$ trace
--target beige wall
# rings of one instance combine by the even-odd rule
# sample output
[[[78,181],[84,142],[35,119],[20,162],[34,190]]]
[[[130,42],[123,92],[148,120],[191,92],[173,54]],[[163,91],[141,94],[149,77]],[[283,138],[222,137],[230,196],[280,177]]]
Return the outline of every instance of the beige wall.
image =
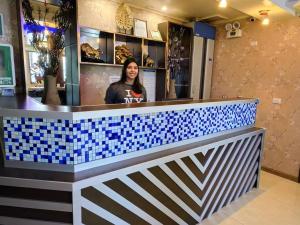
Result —
[[[119,4],[117,1],[105,0],[78,0],[78,21],[79,25],[94,28],[101,29],[105,31],[113,32],[117,32],[117,29],[115,21],[115,17],[118,6],[119,8]],[[154,31],[158,30],[157,24],[167,21],[172,21],[177,23],[181,23],[181,21],[176,20],[154,13],[154,12],[130,6],[132,13],[134,18],[136,18],[147,21],[148,37],[152,37],[149,31]]]
[[[284,21],[273,22],[267,27],[262,26],[259,21],[253,22],[241,21],[243,33],[242,38],[232,39],[225,39],[225,30],[222,26],[217,28],[217,36],[215,48],[215,62],[213,70],[212,93],[212,98],[221,97],[234,97],[239,96],[260,98],[260,103],[258,109],[257,122],[257,126],[264,127],[267,129],[264,154],[263,166],[273,169],[297,178],[300,164],[300,57],[300,18],[295,17]],[[272,104],[272,98],[282,98],[282,105]]]
[[[22,77],[20,67],[20,53],[19,46],[18,27],[17,18],[16,1],[14,0],[1,0],[0,3],[0,11],[3,15],[4,25],[4,36],[0,38],[0,44],[10,44],[13,46],[14,52],[15,64],[16,82],[18,87],[20,87]]]

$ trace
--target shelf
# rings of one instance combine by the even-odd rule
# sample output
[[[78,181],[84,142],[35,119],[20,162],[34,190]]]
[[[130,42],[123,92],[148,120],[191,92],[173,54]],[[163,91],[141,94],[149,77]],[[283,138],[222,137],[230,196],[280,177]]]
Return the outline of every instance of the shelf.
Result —
[[[130,37],[135,38],[142,39],[155,42],[166,43],[166,41],[160,40],[155,39],[147,37],[148,38],[142,37],[141,37],[133,35],[120,33],[116,33],[116,35],[118,35]]]
[[[131,34],[119,33],[120,32],[115,33],[103,30],[101,30],[97,28],[87,27],[83,26],[81,27],[80,28],[80,32],[87,33],[85,34],[95,35],[93,36],[98,37],[99,32],[115,34],[117,35],[131,37],[141,39],[152,41],[165,43],[167,42],[163,40],[159,40],[148,37],[147,38],[136,36]]]
[[[149,38],[143,38],[144,40],[153,41],[155,42],[166,43],[166,41],[160,40]]]
[[[40,91],[44,89],[44,86],[39,86],[35,87],[28,87],[28,91]],[[57,90],[62,91],[60,90],[65,90],[65,87],[63,87],[57,86]]]
[[[151,70],[149,69],[156,70],[158,69],[159,70],[165,70],[166,68],[150,67],[147,67],[141,66],[138,68],[143,69],[147,69]]]
[[[189,85],[187,84],[175,84],[175,87],[189,87]]]
[[[107,66],[118,67],[122,67],[122,65],[120,64],[116,64],[102,63],[87,62],[80,62],[81,65],[86,65],[101,66]]]
[[[113,32],[109,32],[104,30],[100,30],[96,28],[86,27],[82,26],[81,28],[80,26],[80,32],[83,33],[88,34],[86,35],[91,36],[98,37],[99,35],[99,33],[108,33],[113,34]]]
[[[81,65],[86,65],[101,66],[106,66],[117,67],[121,67],[124,65],[118,64],[111,64],[101,63],[85,62],[80,62]],[[147,69],[158,70],[156,69],[161,70],[166,70],[166,68],[149,67],[139,66],[140,69]]]
[[[133,38],[142,39],[144,38],[140,37],[134,35],[121,33],[114,33],[117,35],[128,37]]]

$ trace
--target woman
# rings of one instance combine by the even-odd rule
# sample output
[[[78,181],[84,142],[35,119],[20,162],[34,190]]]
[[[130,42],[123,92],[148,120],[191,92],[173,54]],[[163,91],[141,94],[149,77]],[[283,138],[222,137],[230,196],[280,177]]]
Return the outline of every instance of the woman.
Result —
[[[147,100],[146,91],[142,84],[140,83],[139,78],[139,68],[137,63],[135,59],[133,58],[127,58],[127,59],[124,63],[122,71],[122,73],[120,81],[111,84],[107,90],[106,93],[105,100],[106,104],[123,103],[135,103],[146,102]]]

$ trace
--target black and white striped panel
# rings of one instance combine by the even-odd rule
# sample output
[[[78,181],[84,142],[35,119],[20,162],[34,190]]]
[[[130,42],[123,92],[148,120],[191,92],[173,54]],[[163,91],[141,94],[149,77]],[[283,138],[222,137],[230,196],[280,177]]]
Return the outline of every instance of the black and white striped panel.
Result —
[[[216,143],[175,154],[110,173],[94,179],[93,184],[81,188],[78,201],[83,225],[84,224],[196,224],[257,186],[263,135],[262,130],[248,135],[243,135],[225,140]]]
[[[34,188],[10,186],[0,185],[0,224],[11,225],[22,225],[26,224],[35,225],[62,225],[73,224],[72,207],[72,191],[63,191]],[[22,185],[22,182],[18,183]]]

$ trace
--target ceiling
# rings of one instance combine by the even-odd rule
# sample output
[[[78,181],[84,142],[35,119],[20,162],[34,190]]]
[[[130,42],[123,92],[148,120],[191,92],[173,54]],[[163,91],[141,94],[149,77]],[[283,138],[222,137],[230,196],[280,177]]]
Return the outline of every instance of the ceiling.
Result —
[[[259,13],[260,10],[269,10],[269,16],[271,20],[276,20],[281,19],[285,17],[291,17],[292,13],[282,7],[278,7],[278,2],[282,2],[289,1],[298,1],[296,0],[228,0],[228,7],[224,9],[218,8],[218,0],[149,0],[120,0],[121,2],[125,2],[134,7],[138,7],[146,9],[155,11],[162,14],[185,21],[198,20],[210,18],[212,19],[209,22],[219,23],[226,22],[229,20],[240,19],[240,18],[252,16],[258,19],[261,19]],[[162,12],[161,9],[162,5],[167,7],[167,12]],[[276,4],[272,3],[275,2]]]
[[[234,9],[229,7],[225,9],[219,9],[217,1],[213,0],[154,0],[126,0],[125,2],[133,5],[137,5],[141,7],[158,11],[162,12],[161,7],[165,5],[167,7],[167,11],[163,13],[173,17],[180,18],[187,20],[192,20],[196,18],[205,18],[214,16],[218,15],[222,17],[230,19],[233,18],[244,16],[244,14]]]
[[[280,1],[284,4],[286,4],[282,2],[287,2],[291,0],[253,0],[230,0],[230,1],[233,7],[247,14],[256,18],[260,19],[263,17],[259,15],[259,11],[262,10],[269,10],[269,17],[271,21],[279,20],[294,16],[291,10],[289,10],[289,11],[284,8],[280,7],[277,3]]]

